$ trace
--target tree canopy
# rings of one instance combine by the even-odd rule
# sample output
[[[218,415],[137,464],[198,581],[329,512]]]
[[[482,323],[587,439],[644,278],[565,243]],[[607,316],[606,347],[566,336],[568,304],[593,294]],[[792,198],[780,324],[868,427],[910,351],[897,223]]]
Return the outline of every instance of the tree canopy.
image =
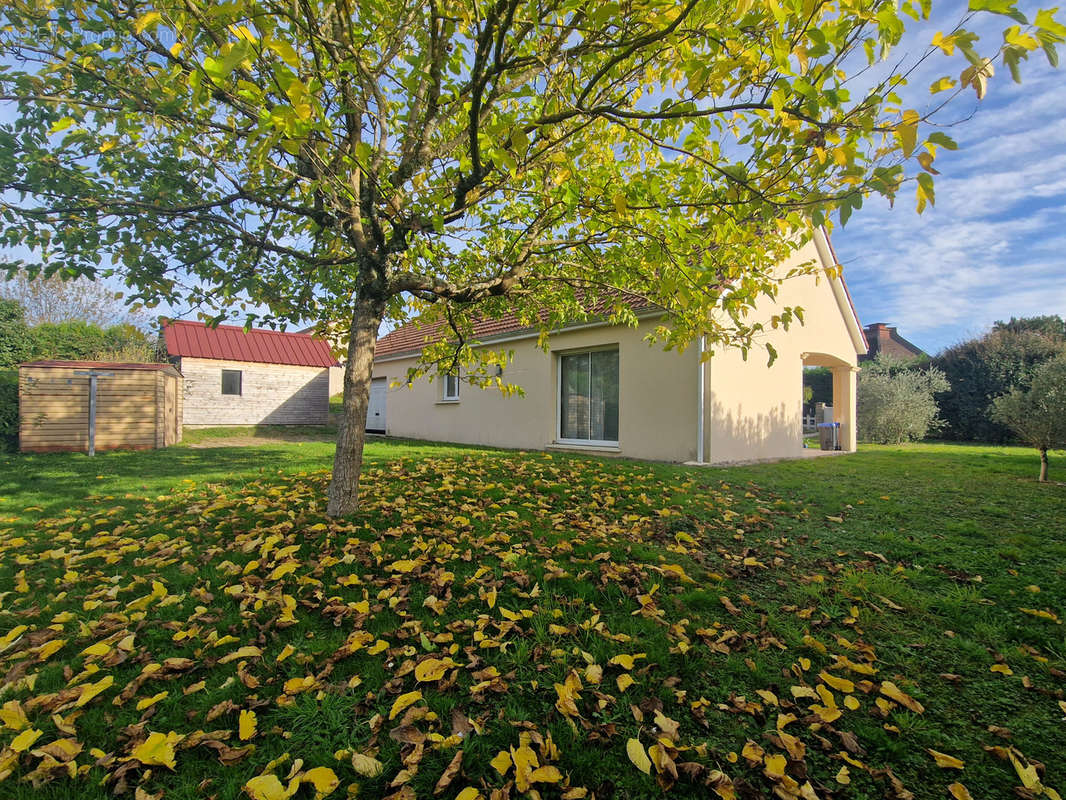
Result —
[[[994,399],[992,406],[992,414],[997,421],[1007,426],[1023,441],[1039,450],[1041,459],[1039,481],[1044,482],[1048,479],[1048,450],[1052,448],[1066,448],[1066,352],[1043,363],[1034,370],[1030,386],[1026,389],[1014,388],[1009,392]]]
[[[789,307],[771,321],[749,316],[756,299],[777,290],[776,265],[833,212],[845,220],[871,191],[894,198],[906,177],[914,177],[919,211],[934,200],[935,155],[954,142],[896,95],[916,60],[893,60],[908,19],[928,16],[931,2],[713,2],[658,0],[594,4],[569,0],[471,2],[207,0],[11,0],[0,13],[0,99],[17,103],[18,119],[0,129],[0,180],[6,244],[30,247],[70,274],[121,273],[139,302],[190,302],[216,318],[268,308],[267,322],[310,318],[337,326],[350,339],[345,409],[334,475],[338,512],[352,508],[374,340],[381,321],[422,313],[448,320],[460,344],[472,314],[513,314],[546,328],[604,306],[613,321],[633,321],[618,291],[639,294],[669,311],[660,336],[667,346],[682,346],[696,336],[749,348],[764,325],[788,325],[803,312]],[[1053,63],[1066,29],[1046,10],[1029,19],[1009,0],[973,0],[970,8],[1002,14],[1011,23],[1002,40],[983,48],[965,26],[936,34],[929,47],[966,65],[957,79],[944,76],[930,88],[935,93],[984,92],[998,62],[1016,71],[1031,51],[1043,48]],[[471,380],[491,380],[462,344],[449,357],[466,363]],[[859,79],[876,62],[889,65],[878,80]],[[428,361],[446,356],[443,345],[427,350]]]

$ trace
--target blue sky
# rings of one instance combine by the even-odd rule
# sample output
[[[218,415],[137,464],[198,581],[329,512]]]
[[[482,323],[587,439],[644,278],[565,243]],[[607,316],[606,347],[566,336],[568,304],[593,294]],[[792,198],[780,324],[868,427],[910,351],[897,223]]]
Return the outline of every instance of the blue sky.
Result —
[[[964,120],[945,131],[960,143],[957,152],[940,150],[934,166],[943,173],[936,179],[936,205],[917,215],[913,183],[904,188],[892,209],[884,199],[869,199],[844,228],[837,227],[831,237],[862,323],[884,322],[898,326],[900,334],[930,353],[985,332],[996,319],[1047,314],[1066,315],[1066,71],[1050,68],[1042,52],[1036,52],[1023,67],[1023,83],[1015,84],[1005,69],[991,79],[986,97],[979,103],[971,90],[958,99],[944,120]],[[906,103],[920,110],[932,100],[927,87],[943,73],[956,77],[965,64],[958,58],[935,57],[921,71],[904,91]],[[983,40],[998,40],[1007,18],[985,16],[979,28]],[[950,21],[918,27],[908,36],[917,44],[928,42],[935,30],[949,30]]]

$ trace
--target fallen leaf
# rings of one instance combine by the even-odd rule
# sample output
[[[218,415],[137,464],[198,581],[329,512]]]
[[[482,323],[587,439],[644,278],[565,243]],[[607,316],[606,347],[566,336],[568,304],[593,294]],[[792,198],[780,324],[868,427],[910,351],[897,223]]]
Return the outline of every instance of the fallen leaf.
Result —
[[[643,746],[638,739],[630,738],[627,742],[626,748],[629,759],[638,769],[648,775],[651,775],[651,762]]]
[[[927,752],[933,756],[938,767],[945,768],[963,769],[965,765],[963,761],[955,757],[932,749],[926,748]]]

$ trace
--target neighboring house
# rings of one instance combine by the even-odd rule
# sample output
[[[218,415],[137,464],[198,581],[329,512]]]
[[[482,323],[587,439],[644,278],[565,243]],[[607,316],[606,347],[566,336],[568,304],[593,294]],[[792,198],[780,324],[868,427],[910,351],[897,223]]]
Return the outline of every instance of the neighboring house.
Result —
[[[306,334],[254,329],[246,332],[242,327],[222,325],[211,327],[199,322],[174,321],[164,326],[163,333],[168,356],[184,377],[184,424],[191,426],[247,425],[325,425],[328,421],[329,369],[337,364],[326,342]]]
[[[803,450],[801,413],[803,366],[824,366],[832,369],[834,419],[840,422],[843,450],[855,450],[855,395],[857,359],[868,347],[827,237],[821,230],[782,270],[813,259],[821,268],[818,274],[785,279],[776,300],[760,304],[758,314],[767,320],[783,306],[802,306],[807,324],[767,331],[764,338],[775,346],[779,358],[768,368],[764,353],[755,352],[746,362],[737,349],[717,348],[714,357],[701,366],[697,347],[667,352],[643,339],[660,322],[661,308],[634,306],[640,323],[634,328],[587,321],[552,333],[548,354],[537,347],[538,330],[521,327],[514,318],[482,321],[475,326],[476,340],[487,348],[513,351],[513,360],[502,373],[503,381],[522,387],[525,396],[504,397],[497,389],[479,389],[451,375],[405,384],[406,370],[415,363],[423,345],[437,336],[441,326],[423,327],[414,322],[390,332],[377,342],[367,428],[400,436],[516,448],[594,451],[652,460],[715,463],[799,456]]]
[[[874,323],[867,326],[864,330],[870,348],[866,353],[859,356],[859,362],[875,359],[877,355],[883,353],[901,359],[912,359],[928,355],[924,351],[898,334],[896,327],[881,323]]]

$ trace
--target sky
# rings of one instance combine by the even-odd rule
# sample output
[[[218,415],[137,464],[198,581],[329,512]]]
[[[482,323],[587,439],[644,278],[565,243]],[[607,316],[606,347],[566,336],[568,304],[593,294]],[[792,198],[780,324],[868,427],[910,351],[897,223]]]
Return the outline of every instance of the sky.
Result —
[[[964,120],[944,130],[959,143],[958,151],[939,150],[934,166],[943,173],[936,178],[936,205],[918,216],[913,181],[900,192],[893,208],[883,198],[870,198],[843,228],[837,225],[831,237],[862,324],[882,322],[897,326],[899,334],[930,354],[985,332],[996,320],[1047,314],[1066,316],[1066,66],[1053,70],[1040,50],[1023,65],[1022,84],[1014,84],[1005,68],[990,80],[986,97],[978,103],[972,90],[961,97],[944,120]],[[964,64],[957,58],[936,57],[904,89],[904,100],[919,110],[932,101],[927,87],[944,73],[957,77]],[[984,14],[982,42],[999,40],[1009,20]],[[950,26],[942,19],[909,34],[915,44]]]
[[[969,90],[940,118],[944,123],[959,122],[944,129],[960,144],[957,151],[940,150],[934,166],[943,173],[936,179],[936,205],[917,215],[913,181],[902,189],[893,208],[882,198],[869,198],[844,227],[836,226],[831,237],[862,324],[881,322],[897,326],[900,334],[930,354],[986,331],[994,321],[1015,316],[1066,314],[1066,66],[1053,70],[1039,50],[1023,66],[1023,83],[1015,84],[1005,69],[995,75],[982,102]],[[928,86],[943,74],[958,75],[966,63],[958,52],[952,59],[938,55],[925,61],[902,92],[905,106],[922,110],[945,95],[930,96]],[[950,31],[964,9],[962,2],[949,2],[927,23],[912,23],[898,53],[921,54],[937,30]],[[981,14],[968,27],[982,34],[980,50],[987,53],[1010,22],[1006,17]],[[189,308],[160,308],[160,312],[190,317]],[[1018,5],[1032,17],[1037,6],[1023,1]],[[12,109],[0,106],[0,120],[10,120]],[[1059,48],[1066,62],[1066,48]]]

